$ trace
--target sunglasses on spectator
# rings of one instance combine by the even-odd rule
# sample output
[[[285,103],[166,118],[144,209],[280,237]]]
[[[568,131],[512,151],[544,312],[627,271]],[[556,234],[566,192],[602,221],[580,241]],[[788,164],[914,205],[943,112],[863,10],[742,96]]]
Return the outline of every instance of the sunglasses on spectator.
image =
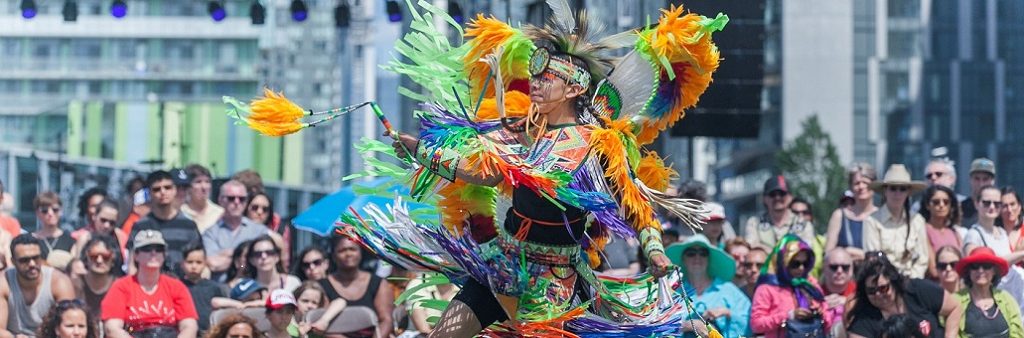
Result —
[[[983,264],[976,264],[969,266],[969,270],[971,271],[975,271],[982,270],[991,271],[994,269],[994,265],[985,263]]]
[[[766,196],[774,198],[778,198],[787,196],[788,194],[787,192],[778,190],[774,190],[776,191],[772,191],[766,194]]]
[[[135,250],[138,252],[143,253],[164,253],[165,251],[165,247],[161,245],[150,245],[142,247],[141,247]]]
[[[684,256],[688,258],[692,258],[698,256],[703,257],[705,258],[709,256],[709,251],[705,249],[700,249],[696,250],[687,250],[684,252]]]
[[[223,196],[224,199],[229,202],[234,202],[239,203],[243,202],[247,200],[247,196]]]
[[[271,249],[273,250],[251,251],[248,255],[249,259],[250,258],[276,257],[278,255],[278,251]]]
[[[933,199],[928,202],[932,206],[946,206],[950,205],[951,201],[950,199]]]
[[[793,260],[788,263],[787,267],[791,269],[804,268],[808,266],[809,262],[805,260],[803,261],[797,260]]]
[[[983,200],[979,202],[981,203],[981,205],[987,208],[989,207],[1000,208],[1001,208],[1003,202],[999,201]]]
[[[875,287],[865,287],[865,291],[867,295],[871,296],[872,295],[882,295],[886,294],[890,291],[891,287],[891,284],[886,284],[884,285],[879,285]]]
[[[889,191],[898,192],[905,192],[909,190],[909,187],[905,186],[887,186],[887,190]]]
[[[754,268],[759,269],[765,265],[764,263],[752,262],[743,262],[742,264],[741,262],[741,266],[748,269]]]
[[[936,267],[939,271],[954,270],[956,264],[960,261],[952,261],[948,262],[938,262],[936,263]]]
[[[59,207],[41,207],[37,209],[38,212],[42,214],[48,214],[52,212],[54,214],[60,212],[61,208]]]
[[[797,215],[802,216],[806,216],[811,215],[811,212],[808,210],[800,210],[790,209],[791,212]]]
[[[853,265],[849,264],[828,264],[829,268],[833,271],[843,271],[847,272],[851,271]]]
[[[321,258],[320,259],[316,259],[311,261],[306,262],[306,261],[302,262],[302,267],[305,268],[310,268],[316,266],[321,266],[325,261],[325,259]]]
[[[250,205],[249,208],[250,211],[255,212],[267,212],[270,208],[269,206],[257,205]]]
[[[40,255],[36,255],[34,256],[24,257],[20,257],[15,259],[15,263],[23,265],[27,264],[31,262],[38,262],[42,260],[42,256]]]
[[[88,254],[89,259],[92,261],[98,261],[101,257],[104,261],[108,261],[113,257],[113,253],[109,252],[104,252],[106,253],[94,253]]]
[[[928,179],[935,179],[940,178],[945,175],[944,174],[943,172],[930,172],[932,173],[928,173],[924,176]]]

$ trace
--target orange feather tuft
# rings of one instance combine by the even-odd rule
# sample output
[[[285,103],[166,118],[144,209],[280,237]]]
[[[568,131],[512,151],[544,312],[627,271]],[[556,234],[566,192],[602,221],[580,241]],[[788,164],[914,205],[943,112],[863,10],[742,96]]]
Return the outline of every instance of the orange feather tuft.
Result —
[[[610,186],[620,198],[620,204],[628,221],[638,231],[651,226],[657,226],[658,222],[654,218],[654,212],[648,200],[631,179],[625,146],[621,138],[622,133],[612,128],[595,128],[591,134],[590,144],[596,155],[607,162],[605,176],[609,180]],[[606,124],[615,125],[606,118],[602,118]]]
[[[471,97],[477,97],[483,88],[486,80],[490,74],[490,66],[478,60],[491,53],[500,46],[506,45],[511,39],[516,39],[520,43],[529,43],[520,31],[499,20],[493,16],[487,17],[479,13],[476,18],[468,23],[464,34],[469,40],[470,49],[463,59],[465,74],[470,81]],[[522,55],[511,55],[507,50],[505,54],[501,56],[502,71],[505,83],[501,84],[504,89],[512,81],[518,79],[524,79],[529,77],[526,62],[512,62],[511,58],[522,57]],[[488,87],[485,97],[493,97],[495,84],[491,83]],[[526,55],[527,60],[530,55]]]
[[[518,118],[525,117],[529,111],[531,102],[529,96],[523,92],[511,90],[505,92],[505,116],[511,118]],[[480,121],[495,120],[500,118],[497,108],[496,100],[493,98],[487,98],[482,101],[476,115],[476,120]]]
[[[641,160],[636,170],[636,175],[644,184],[653,189],[663,192],[667,189],[670,183],[671,179],[677,176],[676,171],[666,165],[663,160],[653,151],[648,151]]]
[[[295,122],[309,114],[306,110],[289,100],[281,93],[276,93],[270,89],[264,88],[264,97],[253,100],[250,105],[251,113],[246,118],[251,121],[256,121],[262,123],[284,123]]]

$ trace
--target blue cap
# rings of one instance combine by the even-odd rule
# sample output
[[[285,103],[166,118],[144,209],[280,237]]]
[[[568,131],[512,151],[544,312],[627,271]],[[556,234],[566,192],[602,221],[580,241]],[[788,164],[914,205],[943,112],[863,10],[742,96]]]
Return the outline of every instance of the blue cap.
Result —
[[[243,301],[254,293],[266,289],[265,287],[255,280],[248,278],[243,278],[230,290],[230,298],[236,300]]]

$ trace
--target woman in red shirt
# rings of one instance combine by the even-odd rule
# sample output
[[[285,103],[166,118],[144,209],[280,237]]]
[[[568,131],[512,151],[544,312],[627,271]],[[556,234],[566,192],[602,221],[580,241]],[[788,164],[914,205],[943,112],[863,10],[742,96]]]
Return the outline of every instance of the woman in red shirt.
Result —
[[[159,231],[145,230],[138,233],[134,239],[133,257],[138,273],[134,276],[123,277],[115,281],[102,302],[102,317],[107,337],[116,338],[127,338],[141,334],[148,337],[196,337],[198,329],[198,315],[189,292],[185,285],[176,279],[162,274],[161,269],[165,260],[166,243]]]

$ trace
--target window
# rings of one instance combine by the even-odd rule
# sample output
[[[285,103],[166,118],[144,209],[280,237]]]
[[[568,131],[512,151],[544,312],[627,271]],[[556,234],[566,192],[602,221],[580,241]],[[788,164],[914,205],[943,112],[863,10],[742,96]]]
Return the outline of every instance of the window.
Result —
[[[887,3],[888,14],[890,18],[913,18],[918,16],[920,11],[920,0],[889,0]]]

